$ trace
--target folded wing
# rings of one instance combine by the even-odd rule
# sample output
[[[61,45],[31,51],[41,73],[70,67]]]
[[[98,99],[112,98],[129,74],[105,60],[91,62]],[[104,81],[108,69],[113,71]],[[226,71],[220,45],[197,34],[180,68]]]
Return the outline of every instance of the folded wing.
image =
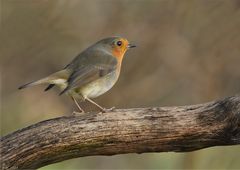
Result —
[[[65,93],[70,90],[81,87],[106,75],[110,73],[115,70],[117,66],[117,62],[116,58],[110,55],[105,54],[100,56],[99,55],[95,56],[90,56],[87,58],[85,58],[83,62],[80,61],[80,63],[76,63],[76,65],[69,65],[73,68],[71,68],[73,71],[68,80],[67,79],[68,85],[60,94],[60,95]]]

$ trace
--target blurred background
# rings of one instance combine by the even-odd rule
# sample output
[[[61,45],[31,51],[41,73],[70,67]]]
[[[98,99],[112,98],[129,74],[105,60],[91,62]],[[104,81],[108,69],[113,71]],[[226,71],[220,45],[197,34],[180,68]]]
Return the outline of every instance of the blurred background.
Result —
[[[80,52],[90,45],[105,37],[117,35],[125,37],[138,46],[128,52],[123,62],[122,72],[119,80],[111,91],[94,100],[105,107],[129,108],[134,107],[165,106],[185,105],[201,103],[240,93],[240,0],[101,0],[60,0],[56,1],[44,0],[0,0],[1,23],[0,28],[1,90],[1,136],[34,123],[59,116],[68,115],[76,108],[70,99],[65,96],[58,96],[59,91],[55,89],[46,93],[42,92],[45,86],[38,86],[20,91],[16,88],[24,83],[41,78],[61,69]],[[188,153],[151,153],[138,155],[134,154],[120,155],[108,157],[98,156],[73,159],[41,168],[42,170],[59,169],[240,169],[240,146],[230,146],[228,147],[215,147]],[[82,107],[90,107],[84,103]]]

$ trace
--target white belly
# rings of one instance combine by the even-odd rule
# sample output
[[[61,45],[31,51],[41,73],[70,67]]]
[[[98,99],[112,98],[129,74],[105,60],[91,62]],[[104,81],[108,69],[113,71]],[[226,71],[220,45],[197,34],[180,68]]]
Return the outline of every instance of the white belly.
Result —
[[[116,82],[118,78],[119,74],[118,75],[117,71],[113,71],[115,72],[110,73],[107,75],[97,80],[92,82],[85,86],[80,89],[80,92],[84,98],[95,98],[103,94],[112,88],[113,86]]]
[[[76,98],[80,98],[78,99],[84,100],[84,98],[95,98],[103,94],[109,90],[111,89],[118,79],[119,73],[118,71],[112,71],[114,72],[110,73],[107,75],[80,88],[77,93],[75,90],[71,90],[67,93],[71,96],[73,96]],[[64,79],[57,79],[50,82],[51,83],[55,84],[61,89],[59,90],[64,90],[67,86],[67,81]]]

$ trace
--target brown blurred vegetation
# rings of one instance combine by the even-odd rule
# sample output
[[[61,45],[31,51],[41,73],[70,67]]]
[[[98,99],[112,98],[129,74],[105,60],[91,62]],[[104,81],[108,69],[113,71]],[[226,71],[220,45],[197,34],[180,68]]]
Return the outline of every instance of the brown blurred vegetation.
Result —
[[[56,1],[44,0],[1,0],[0,5],[1,22],[0,35],[1,83],[1,136],[42,120],[71,113],[75,107],[69,98],[63,96],[59,97],[57,88],[46,93],[43,92],[44,86],[35,87],[18,92],[17,87],[22,84],[45,76],[62,68],[80,52],[88,46],[104,37],[116,35],[124,36],[139,47],[129,51],[124,61],[120,78],[112,90],[95,100],[100,104],[107,107],[115,106],[119,108],[194,104],[204,102],[218,98],[238,94],[240,89],[240,0],[127,0],[60,0]],[[71,160],[46,167],[41,169],[78,169],[82,168],[107,169],[121,168],[126,169],[187,169],[240,169],[239,157],[240,153],[239,145],[234,147],[216,147],[195,152],[178,154],[174,153],[146,154],[139,155],[133,154],[110,157],[90,157]]]

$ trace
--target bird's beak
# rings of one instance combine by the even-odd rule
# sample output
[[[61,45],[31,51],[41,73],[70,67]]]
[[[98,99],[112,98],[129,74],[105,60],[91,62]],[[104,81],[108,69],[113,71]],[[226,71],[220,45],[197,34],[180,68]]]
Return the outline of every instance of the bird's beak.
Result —
[[[137,46],[136,45],[130,44],[129,43],[127,47],[129,48],[133,48]]]

